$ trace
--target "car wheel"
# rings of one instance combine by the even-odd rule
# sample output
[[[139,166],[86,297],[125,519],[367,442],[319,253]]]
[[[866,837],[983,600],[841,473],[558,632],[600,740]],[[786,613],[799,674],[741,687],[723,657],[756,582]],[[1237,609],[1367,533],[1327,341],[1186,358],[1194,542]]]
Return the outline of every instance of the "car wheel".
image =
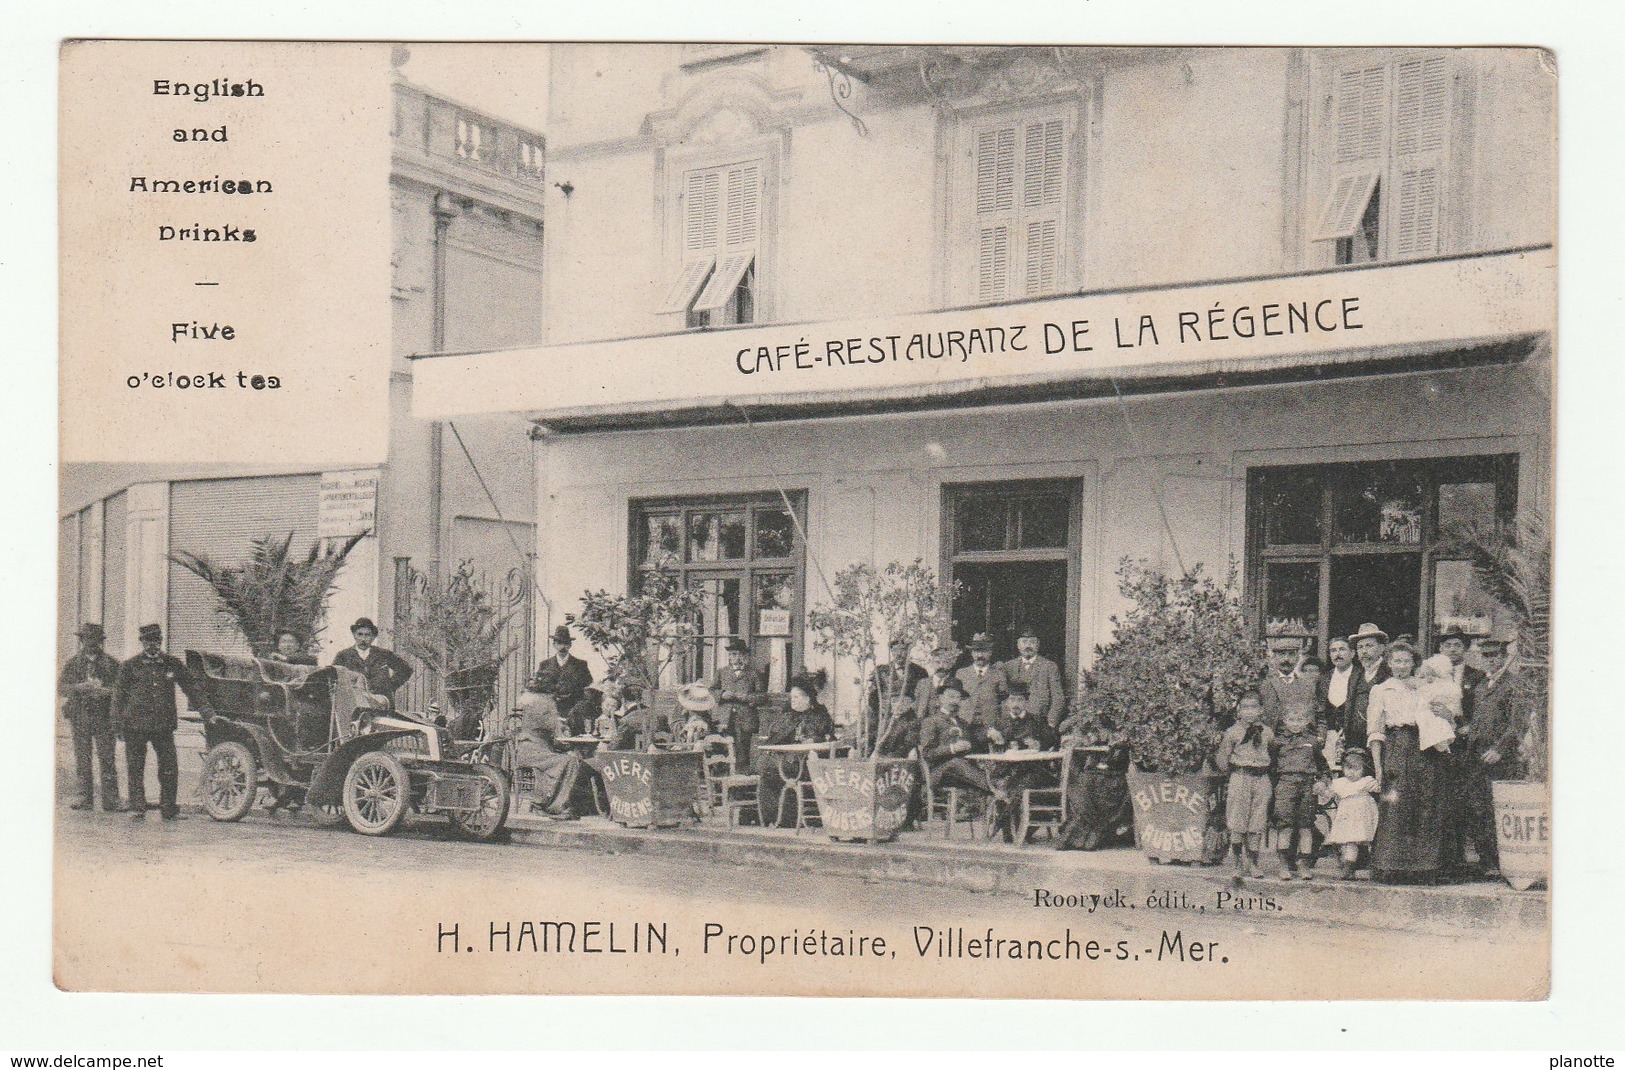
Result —
[[[209,816],[218,821],[233,822],[240,820],[252,809],[258,794],[258,773],[256,760],[248,747],[238,741],[227,741],[216,745],[204,755],[203,800]]]
[[[450,822],[458,832],[470,839],[478,841],[488,841],[497,835],[505,825],[511,800],[507,778],[495,767],[485,764],[474,766],[474,771],[481,777],[482,785],[479,809],[470,813],[450,815]]]
[[[352,829],[365,835],[378,836],[392,832],[402,823],[410,805],[410,775],[397,757],[386,751],[373,751],[361,755],[349,768],[343,785],[342,800],[344,813]]]

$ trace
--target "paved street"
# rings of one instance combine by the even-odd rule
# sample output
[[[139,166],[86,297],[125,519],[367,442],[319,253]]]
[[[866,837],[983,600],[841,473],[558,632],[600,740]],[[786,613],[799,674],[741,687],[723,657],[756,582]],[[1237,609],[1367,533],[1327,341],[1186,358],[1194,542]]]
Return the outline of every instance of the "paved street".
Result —
[[[791,990],[836,994],[1281,997],[1536,996],[1544,989],[1544,947],[1536,936],[1470,940],[1317,924],[1272,916],[1266,905],[1247,913],[1117,907],[1034,908],[1031,896],[981,894],[957,889],[501,844],[475,845],[451,838],[440,821],[420,820],[406,833],[379,840],[259,811],[237,826],[219,824],[196,812],[179,824],[59,810],[57,979],[64,988],[333,992],[645,992],[742,993]],[[971,958],[991,928],[993,938],[1065,957],[1070,936],[1079,959],[1012,961],[1011,944],[999,945],[999,959]],[[762,956],[764,933],[799,953]],[[574,951],[560,950],[572,930],[542,922],[574,922]],[[865,954],[833,954],[854,945]]]

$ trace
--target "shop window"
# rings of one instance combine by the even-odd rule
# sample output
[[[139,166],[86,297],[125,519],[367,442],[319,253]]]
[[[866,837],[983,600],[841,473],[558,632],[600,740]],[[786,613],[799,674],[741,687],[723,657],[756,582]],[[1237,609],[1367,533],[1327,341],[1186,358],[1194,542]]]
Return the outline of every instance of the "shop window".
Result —
[[[1366,621],[1376,622],[1392,635],[1408,633],[1429,644],[1440,629],[1454,622],[1473,635],[1485,633],[1498,610],[1489,608],[1455,539],[1463,525],[1487,525],[1510,520],[1516,505],[1517,457],[1499,456],[1255,469],[1248,479],[1249,550],[1248,579],[1260,634],[1313,637],[1320,657],[1330,636],[1349,634]]]
[[[1412,55],[1398,60],[1348,63],[1330,70],[1325,103],[1326,174],[1314,240],[1331,244],[1333,263],[1347,264],[1408,259],[1440,254],[1447,202],[1446,188],[1451,160],[1455,65],[1443,55]]]
[[[1073,121],[1069,114],[1053,110],[1048,113],[998,117],[965,125],[962,134],[962,162],[953,200],[959,239],[956,299],[985,303],[1056,293],[1066,288],[1069,273],[1066,262],[1072,193]]]
[[[682,314],[689,329],[756,322],[760,281],[760,247],[762,232],[762,165],[758,160],[686,172],[679,187],[675,214],[679,222],[681,262],[660,309],[661,313]]]
[[[750,645],[753,665],[766,671],[771,690],[785,691],[790,671],[800,663],[804,548],[799,533],[805,509],[805,494],[792,493],[788,509],[780,495],[734,498],[701,498],[635,503],[631,530],[637,533],[637,544],[631,548],[634,586],[641,575],[658,565],[673,570],[702,595],[698,647],[684,664],[675,667],[666,686],[709,677],[726,659],[726,643],[737,638]]]

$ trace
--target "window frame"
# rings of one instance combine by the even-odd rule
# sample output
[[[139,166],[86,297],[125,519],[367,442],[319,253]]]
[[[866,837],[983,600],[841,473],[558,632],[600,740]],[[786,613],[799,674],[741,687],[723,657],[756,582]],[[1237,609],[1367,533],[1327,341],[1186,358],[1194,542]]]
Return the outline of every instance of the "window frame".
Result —
[[[939,186],[940,277],[938,287],[940,303],[948,307],[994,304],[1038,299],[1077,291],[1082,281],[1081,252],[1086,218],[1085,185],[1090,123],[1085,92],[1078,88],[1018,102],[945,109],[939,134],[942,171]],[[980,292],[977,267],[981,251],[980,222],[978,218],[977,141],[980,133],[1011,126],[1017,131],[1012,153],[1016,166],[1012,179],[1011,238],[1007,268],[1009,287],[1003,297],[984,297]],[[1057,222],[1055,280],[1051,287],[1029,294],[1024,279],[1030,265],[1022,254],[1026,247],[1025,224],[1041,221],[1051,213],[1046,205],[1033,208],[1022,205],[1026,127],[1054,120],[1062,121],[1060,194],[1053,211]]]
[[[1309,266],[1331,267],[1399,263],[1457,252],[1470,228],[1467,174],[1471,144],[1472,63],[1448,49],[1333,49],[1318,55],[1310,77],[1312,126],[1304,141],[1309,159],[1310,180],[1303,208],[1303,235]],[[1402,65],[1442,63],[1444,106],[1439,145],[1425,152],[1415,144],[1407,154],[1396,145],[1401,105],[1396,73]],[[1339,81],[1346,72],[1382,70],[1382,122],[1374,129],[1362,130],[1352,136],[1381,144],[1376,153],[1339,161]],[[1421,160],[1434,171],[1432,248],[1404,250],[1397,247],[1400,214],[1405,211],[1406,191],[1414,192]],[[1346,203],[1335,227],[1331,224],[1341,185],[1363,175],[1373,180],[1357,215]]]
[[[777,244],[779,146],[773,138],[760,138],[719,148],[713,146],[685,152],[665,154],[660,165],[664,177],[657,177],[664,251],[661,261],[664,273],[657,293],[663,296],[654,313],[662,318],[682,316],[680,330],[697,330],[770,323],[774,308],[772,287],[776,276],[773,265]],[[686,241],[686,199],[689,176],[701,172],[717,172],[719,195],[717,244],[709,254],[690,254]],[[754,243],[727,246],[727,172],[731,167],[756,167],[756,233]],[[695,308],[709,293],[714,278],[729,259],[748,251],[749,257],[740,273],[740,282],[708,308]],[[696,260],[710,260],[710,266],[682,296],[677,293]],[[741,322],[742,305],[751,317]],[[741,289],[746,290],[746,300],[740,301]],[[675,307],[680,295],[684,307]]]
[[[759,635],[759,607],[756,603],[758,578],[790,574],[793,600],[788,640],[787,675],[805,660],[805,581],[807,548],[802,534],[806,529],[808,510],[807,489],[787,489],[783,497],[777,492],[707,495],[670,495],[628,501],[627,575],[629,592],[639,590],[642,576],[654,566],[645,563],[649,516],[677,515],[681,537],[677,559],[670,567],[687,581],[737,577],[741,584],[741,616],[736,633],[751,646],[751,666],[765,671],[768,667],[759,653],[759,644],[776,637]],[[696,514],[743,510],[747,515],[745,557],[729,560],[687,561],[690,517]],[[784,509],[786,496],[795,517],[791,554],[777,557],[758,556],[757,513]],[[709,677],[703,652],[697,652],[695,661],[681,667],[685,682]],[[702,642],[727,638],[719,634],[702,636]]]
[[[1245,584],[1249,622],[1255,635],[1262,638],[1266,633],[1267,577],[1270,564],[1315,564],[1320,567],[1318,617],[1315,634],[1317,656],[1324,661],[1330,634],[1331,567],[1334,560],[1394,554],[1414,554],[1419,556],[1418,640],[1429,650],[1434,640],[1434,575],[1436,563],[1468,559],[1468,555],[1439,531],[1439,487],[1467,483],[1493,483],[1496,488],[1495,517],[1505,524],[1517,515],[1521,456],[1517,451],[1486,454],[1405,458],[1375,458],[1338,462],[1252,466],[1246,473],[1246,533]],[[1363,543],[1339,539],[1335,529],[1337,492],[1361,472],[1390,466],[1418,474],[1424,484],[1420,537],[1417,543]],[[1319,543],[1267,544],[1264,486],[1271,478],[1298,476],[1319,481]]]

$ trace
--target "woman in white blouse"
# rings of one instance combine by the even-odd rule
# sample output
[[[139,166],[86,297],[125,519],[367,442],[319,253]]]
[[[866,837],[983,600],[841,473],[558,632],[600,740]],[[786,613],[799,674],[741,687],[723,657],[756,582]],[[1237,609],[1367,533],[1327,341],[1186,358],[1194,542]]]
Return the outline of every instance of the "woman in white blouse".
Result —
[[[1447,805],[1449,756],[1434,749],[1421,749],[1418,722],[1429,714],[1428,698],[1415,677],[1417,653],[1408,643],[1393,643],[1386,654],[1391,678],[1372,687],[1367,718],[1368,741],[1373,758],[1376,779],[1380,783],[1379,818],[1372,849],[1373,879],[1390,883],[1434,883],[1444,872],[1446,861]]]

